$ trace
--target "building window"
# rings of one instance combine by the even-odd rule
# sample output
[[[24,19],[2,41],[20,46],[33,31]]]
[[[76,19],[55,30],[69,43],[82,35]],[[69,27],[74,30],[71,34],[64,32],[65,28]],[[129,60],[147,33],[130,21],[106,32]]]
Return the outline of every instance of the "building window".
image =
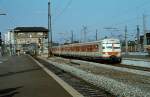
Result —
[[[150,45],[150,38],[147,38],[147,45]]]

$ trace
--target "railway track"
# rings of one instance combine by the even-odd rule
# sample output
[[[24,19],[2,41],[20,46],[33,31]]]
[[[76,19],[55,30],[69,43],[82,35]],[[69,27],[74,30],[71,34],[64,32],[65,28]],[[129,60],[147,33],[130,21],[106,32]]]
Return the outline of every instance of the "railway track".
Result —
[[[113,65],[114,66],[127,68],[132,69],[144,71],[146,71],[150,72],[150,68],[146,67],[135,66],[123,64],[107,64],[109,65]]]
[[[48,59],[40,57],[39,58],[41,59],[51,64],[52,64],[58,68],[63,69],[63,70],[72,74],[79,77],[77,78],[83,79],[87,82],[90,83],[95,86],[100,88],[103,87],[103,89],[109,91],[109,93],[111,93],[120,97],[143,97],[142,95],[146,95],[145,97],[149,97],[150,93],[149,95],[150,86],[149,88],[150,83],[150,79],[149,76],[150,72],[137,70],[125,68],[114,66],[110,66],[108,65],[91,62],[84,61],[71,59],[67,59],[58,57],[52,57]],[[83,86],[78,86],[81,88]],[[90,96],[88,97],[92,97],[94,96]],[[83,94],[85,93],[80,93]],[[84,96],[87,97],[89,96]],[[95,96],[98,97],[100,96]],[[104,97],[106,96],[101,96]],[[69,79],[71,79],[70,77]],[[86,85],[82,85],[84,86]]]
[[[66,82],[74,88],[79,92],[82,94],[84,95],[82,96],[89,97],[116,97],[103,89],[99,88],[88,83],[81,79],[74,76],[69,73],[65,72],[65,71],[58,68],[45,61],[41,59],[39,59],[37,58],[38,61],[44,65],[50,70]]]
[[[133,65],[122,64],[122,63],[110,63],[110,62],[109,63],[104,61],[83,60],[89,62],[101,63],[106,65],[110,65],[110,66],[116,66],[116,67],[128,68],[128,69],[141,70],[141,71],[147,71],[150,72],[150,68],[149,67],[133,66]],[[68,62],[73,63],[74,64],[80,65],[80,63],[79,62],[72,62],[72,61],[68,61],[68,60],[73,60],[69,58],[61,58],[61,57],[55,57],[59,59],[59,61],[62,61],[63,62],[64,60]],[[74,60],[74,59],[73,59]],[[81,60],[82,61],[82,60]]]
[[[51,61],[56,62],[60,64],[66,64],[74,67],[77,68],[81,69],[88,72],[94,73],[94,74],[107,76],[111,78],[116,79],[120,81],[122,78],[123,82],[125,79],[126,81],[131,80],[133,82],[132,80],[137,80],[139,82],[144,81],[140,79],[150,80],[150,79],[146,79],[150,76],[150,68],[143,67],[133,66],[122,64],[103,64],[92,62],[85,61],[79,60],[69,59],[57,57],[55,57],[50,59]]]
[[[137,66],[130,65],[119,63],[115,64],[117,63],[110,63],[102,62],[102,63],[113,66],[125,68],[133,69],[137,70],[146,71],[150,72],[150,68],[149,67],[145,67]],[[93,62],[100,63],[96,61],[95,61],[91,61]]]

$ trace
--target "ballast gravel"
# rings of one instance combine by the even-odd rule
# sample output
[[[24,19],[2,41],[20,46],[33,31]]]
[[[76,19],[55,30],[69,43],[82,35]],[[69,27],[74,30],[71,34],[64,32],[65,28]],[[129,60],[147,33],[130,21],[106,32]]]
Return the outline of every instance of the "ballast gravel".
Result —
[[[58,64],[57,62],[53,62],[49,60],[43,59],[46,61],[61,69],[63,69],[63,70],[72,74],[80,78],[81,78],[86,81],[92,84],[104,89],[109,92],[117,96],[118,97],[150,97],[150,93],[142,90],[143,89],[141,89],[137,87],[135,87],[131,85],[125,84],[121,82],[115,80],[101,75],[97,75],[92,73],[87,72],[83,70],[76,68],[75,67],[63,64]]]

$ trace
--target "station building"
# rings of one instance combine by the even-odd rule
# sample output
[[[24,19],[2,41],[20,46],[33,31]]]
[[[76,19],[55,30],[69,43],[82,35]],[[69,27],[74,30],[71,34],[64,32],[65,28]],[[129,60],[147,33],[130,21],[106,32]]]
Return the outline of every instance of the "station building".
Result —
[[[34,53],[38,54],[45,53],[49,50],[47,50],[48,46],[48,29],[44,27],[17,27],[15,28],[11,31],[13,40],[15,40],[12,43],[12,52],[17,53]]]

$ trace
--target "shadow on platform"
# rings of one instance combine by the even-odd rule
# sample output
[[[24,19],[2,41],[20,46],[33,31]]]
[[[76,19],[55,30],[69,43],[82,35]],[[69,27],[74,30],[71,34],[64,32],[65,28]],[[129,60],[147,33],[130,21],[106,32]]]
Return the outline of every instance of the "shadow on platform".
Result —
[[[22,88],[24,86],[18,86],[20,87],[10,88],[4,89],[0,89],[0,97],[12,97],[17,94],[19,94],[18,89]]]
[[[9,72],[4,74],[0,74],[0,77],[4,77],[14,75],[20,73],[31,72],[36,70],[40,70],[41,68],[39,66],[38,68],[34,68],[25,70],[13,72]]]

